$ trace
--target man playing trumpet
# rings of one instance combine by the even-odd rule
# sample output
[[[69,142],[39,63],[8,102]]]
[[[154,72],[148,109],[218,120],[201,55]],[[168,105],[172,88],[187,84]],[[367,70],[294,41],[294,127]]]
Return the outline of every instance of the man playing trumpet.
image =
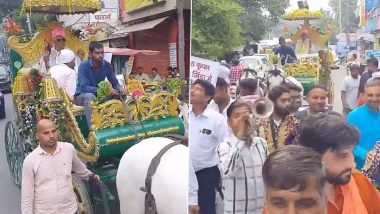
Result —
[[[291,103],[290,90],[284,86],[280,85],[272,88],[268,94],[269,100],[273,102],[274,110],[270,117],[260,119],[259,124],[259,136],[263,138],[267,141],[269,152],[272,152],[278,148],[284,145],[297,143],[299,138],[298,133],[298,121],[294,116],[290,114],[290,107]]]
[[[256,127],[253,123],[251,104],[243,101],[235,101],[227,109],[228,124],[233,133],[221,143],[218,149],[218,154],[220,158],[224,191],[224,213],[234,213],[238,214],[242,213],[261,214],[264,205],[265,195],[264,185],[261,173],[263,164],[268,154],[267,144],[264,139],[252,136]]]

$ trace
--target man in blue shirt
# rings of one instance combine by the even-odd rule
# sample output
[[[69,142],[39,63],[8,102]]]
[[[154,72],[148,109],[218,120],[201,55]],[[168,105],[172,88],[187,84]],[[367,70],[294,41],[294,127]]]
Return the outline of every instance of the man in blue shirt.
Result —
[[[355,126],[359,129],[361,136],[360,142],[359,142],[354,151],[355,159],[357,165],[357,169],[361,170],[365,163],[368,152],[372,150],[380,139],[380,114],[379,110],[380,102],[380,87],[379,83],[375,82],[370,82],[365,84],[364,89],[364,97],[365,105],[364,105],[349,113],[347,118],[347,122]]]
[[[282,65],[283,65],[287,63],[292,63],[296,61],[297,59],[293,48],[287,45],[284,37],[280,37],[279,40],[280,47],[275,50],[275,54],[278,55],[279,53]]]
[[[107,78],[112,85],[115,94],[119,93],[124,94],[122,87],[120,86],[116,77],[113,71],[112,65],[108,62],[104,60],[104,48],[102,44],[98,42],[91,42],[89,46],[89,50],[91,58],[88,60],[82,62],[79,67],[78,76],[78,84],[76,92],[74,99],[74,103],[79,106],[84,106],[88,125],[91,129],[91,121],[92,109],[90,106],[90,102],[93,101],[97,93],[99,83]]]

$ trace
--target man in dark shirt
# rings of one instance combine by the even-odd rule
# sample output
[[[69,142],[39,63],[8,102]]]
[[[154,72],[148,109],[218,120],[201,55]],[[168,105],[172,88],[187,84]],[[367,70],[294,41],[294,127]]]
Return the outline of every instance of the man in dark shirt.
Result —
[[[98,89],[98,84],[102,81],[104,81],[106,77],[112,85],[115,94],[119,93],[124,94],[122,87],[120,86],[116,77],[113,71],[112,65],[108,62],[104,60],[104,48],[102,44],[98,42],[91,42],[89,46],[89,50],[91,57],[91,59],[85,61],[80,64],[78,74],[78,84],[76,92],[74,99],[74,103],[79,106],[84,106],[88,125],[91,129],[91,121],[92,109],[90,106],[90,102],[94,100]]]
[[[294,51],[291,47],[287,45],[284,37],[280,37],[279,40],[280,47],[275,50],[275,54],[277,55],[279,54],[280,56],[282,65],[286,64],[287,63],[292,63],[297,60],[297,58]]]
[[[360,76],[359,93],[359,94],[363,92],[364,86],[367,81],[371,78],[373,73],[378,71],[378,60],[375,58],[370,58],[366,61],[367,63],[367,71],[366,71]]]
[[[309,104],[309,108],[295,113],[295,117],[299,120],[301,124],[311,115],[315,115],[320,112],[324,112],[328,111],[326,108],[328,96],[328,88],[322,85],[314,85],[310,90],[307,95],[307,100]]]

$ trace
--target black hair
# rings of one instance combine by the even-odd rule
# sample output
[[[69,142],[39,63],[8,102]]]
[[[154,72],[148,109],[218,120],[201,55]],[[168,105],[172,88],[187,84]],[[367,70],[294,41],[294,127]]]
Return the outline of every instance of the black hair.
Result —
[[[293,83],[289,82],[285,82],[285,83],[280,84],[283,85],[283,86],[288,88],[290,90],[301,92],[302,90],[300,87]]]
[[[100,49],[105,47],[99,42],[95,41],[94,41],[90,43],[89,46],[89,50],[91,53],[95,51],[95,49]]]
[[[205,95],[211,97],[210,102],[213,97],[214,97],[215,93],[215,88],[209,81],[205,80],[198,79],[194,81],[193,85],[197,85],[198,83],[203,89],[204,87],[205,93]]]
[[[172,71],[173,69],[170,65],[167,69],[168,71]]]
[[[229,119],[235,109],[241,107],[245,106],[246,107],[251,111],[252,111],[252,105],[247,102],[240,100],[232,102],[228,108],[227,109],[227,116]]]
[[[285,42],[286,41],[284,37],[280,36],[282,37],[279,37],[279,42],[283,42],[281,41]]]
[[[280,97],[285,93],[290,93],[290,90],[286,87],[282,85],[279,85],[275,86],[270,90],[268,94],[268,98],[274,103],[276,103],[276,100]]]
[[[267,190],[270,187],[280,190],[291,190],[295,188],[301,192],[307,189],[310,179],[314,181],[321,196],[325,197],[324,190],[327,181],[322,162],[321,156],[312,149],[298,145],[289,145],[280,148],[270,154],[267,158],[262,169],[262,176]]]
[[[250,78],[246,78],[241,80],[240,79],[239,86],[237,87],[246,89],[252,92],[255,92],[257,88],[257,80],[255,79]]]
[[[344,117],[339,114],[335,112],[329,111],[331,112],[321,112],[315,115],[312,115],[306,118],[304,122],[301,124],[300,131],[300,144],[313,149],[317,152],[322,155],[330,149],[334,151],[344,149],[357,144],[360,138],[360,133],[354,126],[347,123]]]
[[[326,86],[317,84],[317,85],[312,86],[308,93],[308,95],[315,89],[321,89],[327,92],[328,92],[328,88]]]
[[[370,63],[374,65],[376,67],[378,67],[378,62],[377,58],[372,57],[366,60],[368,61],[366,61],[367,65]]]
[[[157,68],[152,68],[152,71],[158,71]]]
[[[354,63],[350,65],[350,68],[351,72],[353,70],[359,70],[360,72],[360,66],[358,64]]]
[[[228,87],[228,84],[225,79],[219,77],[217,78],[216,87],[219,88],[224,88]]]

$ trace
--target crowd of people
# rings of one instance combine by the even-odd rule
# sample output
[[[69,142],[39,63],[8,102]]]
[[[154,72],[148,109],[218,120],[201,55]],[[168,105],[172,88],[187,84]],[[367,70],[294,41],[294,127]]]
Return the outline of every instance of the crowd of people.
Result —
[[[190,94],[190,132],[189,136],[190,162],[190,174],[189,208],[191,213],[217,213],[217,198],[223,198],[223,213],[266,213],[349,214],[366,213],[371,214],[380,213],[380,195],[377,189],[380,179],[380,111],[380,83],[377,79],[377,60],[373,58],[367,60],[367,70],[359,77],[359,65],[352,65],[350,74],[342,81],[342,102],[344,108],[342,114],[327,109],[328,89],[323,85],[316,85],[306,94],[306,100],[309,104],[307,109],[302,109],[302,88],[290,82],[272,86],[265,97],[273,104],[273,110],[269,116],[261,117],[260,113],[272,108],[260,98],[260,93],[256,93],[258,81],[254,79],[240,79],[235,71],[231,69],[229,85],[223,77],[218,77],[215,88],[209,81],[197,80],[192,84]],[[231,97],[230,88],[232,83],[237,84],[238,92],[235,100]]]

